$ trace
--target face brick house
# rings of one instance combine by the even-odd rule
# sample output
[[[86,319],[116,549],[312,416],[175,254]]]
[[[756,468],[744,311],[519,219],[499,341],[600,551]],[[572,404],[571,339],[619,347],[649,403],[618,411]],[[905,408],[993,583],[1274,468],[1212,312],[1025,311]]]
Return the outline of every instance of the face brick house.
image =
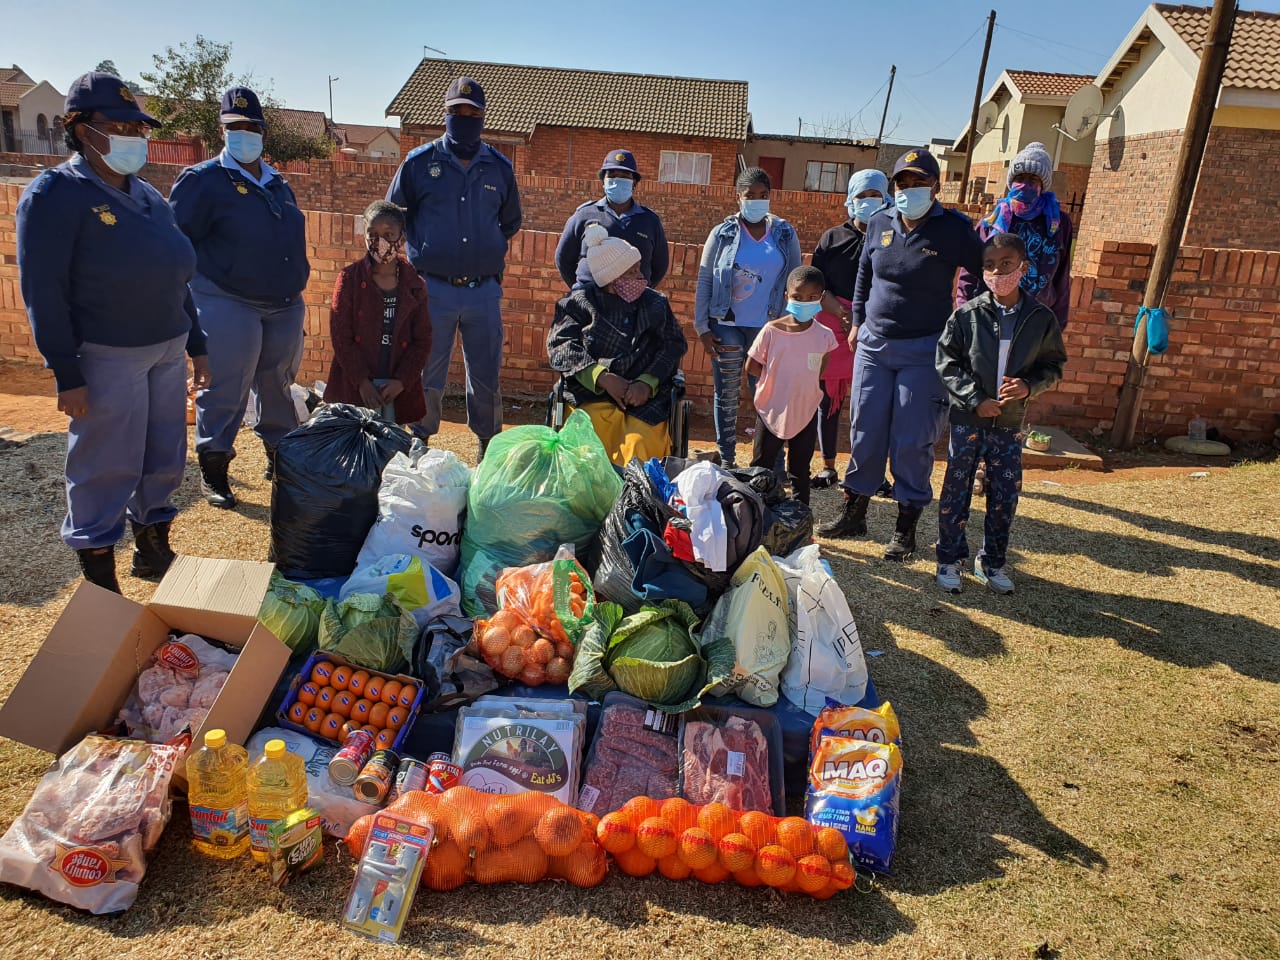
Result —
[[[451,80],[465,74],[483,84],[487,103],[485,140],[508,156],[518,176],[595,179],[601,160],[610,149],[622,147],[634,152],[643,177],[661,182],[726,185],[733,180],[748,127],[748,84],[744,81],[701,79],[424,58],[387,108],[386,115],[400,117],[402,154],[443,134],[445,92]]]

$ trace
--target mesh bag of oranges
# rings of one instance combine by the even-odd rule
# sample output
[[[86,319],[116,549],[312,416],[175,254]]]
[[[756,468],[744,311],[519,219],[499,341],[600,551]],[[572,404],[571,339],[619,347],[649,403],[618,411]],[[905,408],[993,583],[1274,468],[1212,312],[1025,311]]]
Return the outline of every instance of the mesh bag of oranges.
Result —
[[[855,876],[845,835],[835,828],[819,828],[798,817],[777,818],[758,811],[738,812],[718,802],[696,807],[680,797],[660,801],[638,796],[600,819],[596,832],[600,845],[612,855],[620,871],[639,878],[655,872],[675,881],[692,877],[710,885],[731,880],[746,887],[770,886],[783,892],[800,892],[824,900],[853,885]]]
[[[575,647],[592,615],[594,596],[587,573],[575,559],[572,545],[562,545],[552,561],[521,567],[506,568],[496,581],[497,594],[501,609],[491,618],[475,620],[474,639],[482,657],[494,671],[530,686],[566,683],[572,668]]]
[[[568,806],[544,794],[530,792],[508,795],[487,794],[462,785],[438,794],[409,790],[385,809],[434,827],[435,834],[420,885],[435,892],[453,890],[470,880],[482,884],[505,883],[532,883],[547,879],[561,879],[583,888],[599,885],[607,871],[607,858],[596,837],[599,818]],[[354,857],[360,855],[376,814],[372,813],[355,821],[344,842]]]

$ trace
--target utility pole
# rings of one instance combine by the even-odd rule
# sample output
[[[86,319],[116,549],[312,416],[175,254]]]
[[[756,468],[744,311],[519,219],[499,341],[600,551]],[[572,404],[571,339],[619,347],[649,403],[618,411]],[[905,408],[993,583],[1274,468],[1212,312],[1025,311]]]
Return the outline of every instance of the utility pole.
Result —
[[[328,78],[329,96],[329,121],[334,124],[333,103],[333,95],[332,86],[334,82],[340,80],[340,77],[330,76]]]
[[[1200,62],[1181,145],[1172,193],[1155,250],[1142,304],[1144,308],[1157,308],[1161,305],[1180,250],[1181,242],[1230,47],[1239,0],[1215,0],[1204,44],[1200,53]],[[1146,320],[1144,316],[1137,324],[1111,435],[1112,446],[1130,448],[1134,438],[1149,358]]]
[[[988,20],[986,36],[969,124],[968,145],[965,156],[959,194],[959,203],[967,202],[972,156],[976,145],[978,116],[985,80],[985,76],[996,17],[996,11],[991,9]]]
[[[891,65],[890,77],[880,125],[875,144],[877,151],[879,150],[882,140],[885,125],[896,72],[896,65]]]
[[[797,135],[798,137],[802,135],[802,131],[803,119],[798,117]]]

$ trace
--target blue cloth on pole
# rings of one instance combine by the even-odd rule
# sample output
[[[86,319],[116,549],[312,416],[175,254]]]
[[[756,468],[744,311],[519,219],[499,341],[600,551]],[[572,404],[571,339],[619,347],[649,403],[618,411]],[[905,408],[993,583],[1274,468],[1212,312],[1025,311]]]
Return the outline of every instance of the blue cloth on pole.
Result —
[[[1144,318],[1146,319],[1146,334],[1149,353],[1156,355],[1164,354],[1167,350],[1169,345],[1167,317],[1167,313],[1163,308],[1155,307],[1141,307],[1136,317],[1134,332],[1136,333]]]

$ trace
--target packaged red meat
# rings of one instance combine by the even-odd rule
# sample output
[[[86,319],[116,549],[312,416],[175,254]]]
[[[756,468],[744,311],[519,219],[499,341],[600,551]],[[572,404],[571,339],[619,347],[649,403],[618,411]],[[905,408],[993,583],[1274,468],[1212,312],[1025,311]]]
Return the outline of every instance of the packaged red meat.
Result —
[[[147,667],[141,672],[119,716],[129,736],[155,743],[163,743],[179,735],[185,729],[195,732],[200,727],[236,662],[236,654],[216,646],[193,634],[173,637],[156,649]]]
[[[742,707],[704,706],[681,716],[679,734],[680,796],[697,805],[719,802],[739,812],[753,810],[785,816],[784,775],[781,729],[776,718],[767,711]]]
[[[647,796],[656,800],[664,800],[678,795],[678,766],[677,727],[675,716],[651,708],[643,701],[615,690],[606,695],[602,703],[601,717],[592,743],[577,807],[584,811],[602,815],[618,809],[627,801],[638,796]]]
[[[171,744],[150,744],[141,741],[90,735],[62,756],[42,777],[29,803],[0,840],[0,881],[35,890],[54,900],[97,914],[126,910],[133,903],[146,868],[146,854],[156,847],[171,813],[170,779],[190,740],[186,736]]]

